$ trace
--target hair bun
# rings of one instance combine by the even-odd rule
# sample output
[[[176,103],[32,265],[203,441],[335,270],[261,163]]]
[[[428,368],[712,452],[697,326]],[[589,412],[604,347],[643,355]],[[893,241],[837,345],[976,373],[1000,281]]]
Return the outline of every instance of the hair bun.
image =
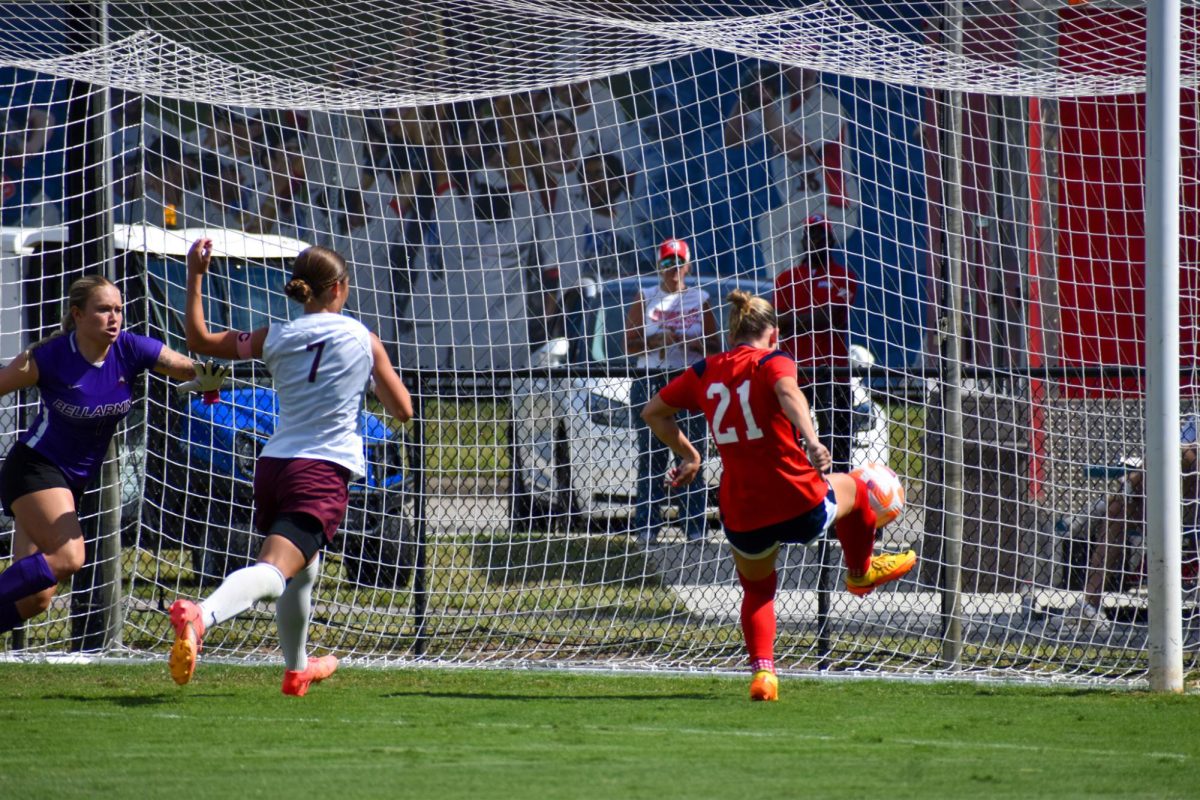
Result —
[[[286,285],[284,291],[286,296],[300,303],[307,303],[313,296],[313,291],[311,286],[305,279],[293,277]]]

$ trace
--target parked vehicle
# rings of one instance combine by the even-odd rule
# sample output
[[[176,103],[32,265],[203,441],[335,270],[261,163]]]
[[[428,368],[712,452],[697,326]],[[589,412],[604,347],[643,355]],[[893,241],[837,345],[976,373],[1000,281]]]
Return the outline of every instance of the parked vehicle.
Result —
[[[221,390],[221,403],[207,405],[198,396],[191,399],[186,425],[181,438],[183,478],[188,481],[185,501],[192,501],[194,508],[182,516],[200,526],[185,524],[184,539],[192,549],[194,570],[208,576],[220,576],[249,562],[258,549],[258,534],[252,530],[253,474],[258,454],[274,431],[278,416],[278,397],[272,389],[252,386]],[[347,579],[357,584],[393,589],[406,585],[413,560],[403,469],[403,442],[374,414],[363,411],[360,418],[367,460],[367,476],[351,484],[348,511],[341,527],[339,546]]]
[[[580,373],[613,371],[618,376],[535,378],[517,384],[514,393],[512,521],[516,526],[603,524],[615,516],[628,514],[635,500],[637,444],[634,430],[639,410],[630,407],[631,378],[626,377],[633,362],[624,355],[625,318],[641,287],[653,284],[654,277],[622,279],[604,283],[584,311],[584,337],[581,341],[552,340],[534,354],[534,363],[549,367],[575,367]],[[887,416],[859,378],[852,379],[855,425],[852,458],[855,467],[872,461],[888,461]],[[772,284],[743,279],[702,280],[722,331],[726,326],[724,298],[736,288],[764,296],[771,296]],[[713,489],[719,484],[720,462],[711,446],[702,476]],[[871,356],[863,347],[854,347],[851,357],[860,363]]]

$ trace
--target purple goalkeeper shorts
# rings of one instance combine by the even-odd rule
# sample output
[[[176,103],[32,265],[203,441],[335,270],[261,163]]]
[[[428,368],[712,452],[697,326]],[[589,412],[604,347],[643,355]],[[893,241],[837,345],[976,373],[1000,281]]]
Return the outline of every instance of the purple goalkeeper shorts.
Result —
[[[319,459],[259,457],[256,465],[254,481],[255,510],[254,523],[257,530],[267,536],[272,524],[281,513],[304,513],[320,521],[327,542],[332,542],[338,527],[344,518],[349,500],[348,485],[351,473],[343,466]]]

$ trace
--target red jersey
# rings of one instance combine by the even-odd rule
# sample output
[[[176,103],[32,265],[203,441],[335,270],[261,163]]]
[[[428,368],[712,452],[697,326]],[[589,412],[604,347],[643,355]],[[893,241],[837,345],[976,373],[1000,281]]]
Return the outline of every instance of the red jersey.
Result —
[[[746,532],[795,518],[822,502],[829,488],[823,476],[811,465],[791,423],[783,411],[773,388],[782,377],[797,377],[796,363],[787,353],[742,345],[698,362],[670,382],[659,394],[670,407],[704,412],[724,466],[720,489],[720,507],[724,524],[733,531]]]
[[[803,369],[818,366],[848,366],[848,316],[857,292],[857,276],[844,266],[830,260],[826,273],[817,273],[804,261],[776,278],[773,304],[779,318],[795,311],[799,322],[808,322],[809,331],[799,333],[780,344],[781,348],[792,354]]]

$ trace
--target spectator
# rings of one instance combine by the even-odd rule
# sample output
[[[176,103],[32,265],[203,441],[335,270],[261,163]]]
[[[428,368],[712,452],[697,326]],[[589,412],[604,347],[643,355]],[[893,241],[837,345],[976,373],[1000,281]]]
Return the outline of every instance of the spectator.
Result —
[[[626,172],[622,160],[615,155],[598,153],[584,158],[584,176],[589,213],[584,229],[580,255],[584,263],[583,272],[600,281],[652,272],[653,264],[646,259],[645,220],[629,197],[631,178]]]
[[[343,193],[344,213],[340,235],[335,236],[335,250],[344,255],[349,266],[352,285],[356,288],[346,303],[347,310],[351,313],[382,341],[390,353],[394,353],[397,341],[396,332],[395,293],[393,285],[393,250],[398,243],[389,222],[377,213],[370,213],[360,192],[348,190]]]
[[[200,160],[200,179],[203,200],[199,217],[189,219],[189,226],[215,228],[240,229],[242,225],[241,195],[237,180],[237,171],[231,162],[209,153]]]
[[[542,112],[538,110],[547,106],[548,90],[536,91],[515,93],[494,98],[490,101],[490,118],[495,120],[499,128],[504,150],[504,162],[509,168],[522,171],[536,167],[541,158],[538,145],[539,136],[538,129]],[[530,180],[526,178],[521,181],[528,186]]]
[[[426,189],[430,172],[441,172],[441,128],[431,114],[418,108],[409,107],[401,109],[388,109],[376,120],[368,119],[367,132],[370,144],[364,156],[365,166],[362,188],[369,191],[386,177],[390,185],[386,191],[388,204],[396,203],[392,208],[398,217],[403,217],[408,209],[416,205],[418,194]]]
[[[1082,599],[1068,615],[1079,623],[1080,630],[1096,636],[1108,635],[1111,625],[1103,613],[1103,595],[1109,584],[1118,592],[1128,578],[1140,583],[1140,564],[1142,560],[1142,531],[1145,525],[1145,506],[1144,469],[1132,467],[1123,477],[1120,491],[1109,496],[1103,506],[1104,516],[1097,515],[1088,520],[1089,534],[1092,540]],[[1197,418],[1193,416],[1186,419],[1181,429],[1180,442],[1181,471],[1183,480],[1181,494],[1184,504],[1183,531],[1194,533],[1200,526],[1200,474],[1197,456]]]
[[[688,244],[680,239],[667,239],[659,248],[659,284],[642,291],[627,313],[625,338],[627,353],[645,373],[635,378],[631,390],[631,407],[641,408],[679,372],[708,353],[720,350],[720,336],[707,292],[685,282],[692,264]],[[635,508],[633,534],[648,545],[656,542],[662,525],[661,508],[664,493],[663,480],[668,464],[668,450],[644,423],[637,428],[638,452]],[[705,537],[707,488],[702,480],[683,488],[681,502],[681,525],[689,542]],[[704,416],[692,414],[682,419],[688,438],[701,450],[706,448]]]
[[[444,175],[446,171],[441,126],[437,116],[442,106],[424,110],[406,109],[385,112],[367,124],[368,144],[362,148],[361,157],[363,164],[357,179],[367,214],[384,222],[391,251],[390,260],[393,266],[392,284],[396,291],[395,307],[398,317],[409,316],[408,301],[413,267],[419,259],[422,240],[433,216],[434,197],[433,184],[435,175]],[[407,319],[397,319],[398,328],[407,328],[410,324]]]
[[[55,225],[62,219],[60,188],[50,189],[48,183],[54,179],[45,168],[44,159],[49,142],[56,130],[57,119],[49,108],[30,108],[26,109],[11,109],[0,113],[0,129],[4,133],[0,139],[0,219],[4,225]]]
[[[584,258],[581,250],[586,224],[591,212],[583,182],[582,166],[579,156],[579,141],[570,115],[562,112],[549,112],[538,117],[538,160],[528,172],[536,234],[542,265],[542,301],[547,337],[563,335],[573,338],[580,332],[566,329],[575,316],[563,317],[563,311],[593,279],[584,273]]]
[[[802,221],[817,213],[829,221],[836,241],[843,245],[857,226],[859,213],[858,183],[847,147],[846,113],[834,93],[822,87],[820,75],[810,69],[769,67],[751,71],[726,126],[726,144],[750,146],[770,159],[770,179],[780,195],[781,204],[762,215],[756,223],[760,247],[773,273],[783,270],[803,244]]]
[[[151,103],[148,108],[144,94],[118,89],[110,89],[109,100],[113,158],[120,162],[135,155],[140,156],[143,149],[154,146],[162,139],[179,139],[184,153],[199,153],[199,142],[190,140],[177,127],[163,120],[161,104]]]
[[[187,217],[185,206],[183,150],[178,139],[163,137],[152,147],[146,151],[143,161],[141,209],[144,221],[150,225],[171,229],[184,228]],[[201,201],[197,198],[196,213],[201,213]]]
[[[809,404],[814,411],[820,434],[829,443],[835,471],[850,471],[853,428],[852,410],[853,406],[849,374],[826,373],[828,369],[849,367],[848,349],[849,313],[855,299],[859,280],[855,273],[833,258],[831,227],[820,214],[807,219],[804,230],[807,236],[805,259],[776,278],[774,302],[781,331],[780,347],[796,359],[801,376],[806,378],[801,384]]]
[[[204,153],[214,152],[219,155],[234,159],[245,165],[254,166],[256,162],[256,151],[264,142],[264,128],[260,119],[251,112],[245,110],[239,111],[219,106],[212,106],[213,125],[201,134],[201,148]]]
[[[277,235],[312,242],[329,229],[330,223],[325,208],[309,202],[307,184],[304,174],[305,165],[298,140],[294,135],[262,150],[262,168],[259,172],[259,183],[252,195],[250,205],[243,215],[244,228],[252,232]]]
[[[531,274],[538,264],[530,193],[523,186],[521,173],[495,166],[503,163],[496,128],[485,124],[460,124],[450,115],[443,134],[447,172],[439,176],[431,229],[422,249],[421,268],[414,270],[412,296],[413,348],[406,362],[426,368],[439,367],[484,371],[518,369],[529,365],[531,337],[528,292]]]
[[[366,141],[363,117],[343,112],[310,112],[308,133],[302,140],[302,151],[305,162],[304,171],[309,180],[318,183],[326,200],[324,208],[333,209],[333,204],[329,199],[336,197],[338,190],[345,188],[358,188],[360,167],[356,144]]]
[[[641,166],[641,150],[644,138],[639,127],[633,123],[622,105],[614,96],[608,79],[592,79],[556,87],[542,98],[542,112],[566,112],[570,117],[578,134],[580,154],[586,158],[598,153],[617,154],[625,165],[632,170]]]

